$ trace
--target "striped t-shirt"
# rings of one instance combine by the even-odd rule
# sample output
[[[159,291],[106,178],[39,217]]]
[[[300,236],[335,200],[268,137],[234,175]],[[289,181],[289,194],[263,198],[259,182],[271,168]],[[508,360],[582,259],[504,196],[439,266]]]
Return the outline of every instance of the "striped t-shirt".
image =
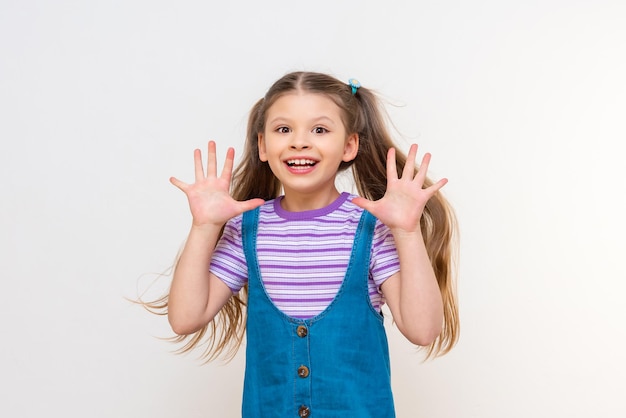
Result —
[[[311,318],[322,312],[334,298],[345,276],[358,224],[363,210],[350,201],[355,196],[344,192],[333,203],[322,209],[300,212],[288,212],[280,206],[281,197],[268,201],[260,208],[257,241],[257,257],[264,287],[272,302],[286,315],[301,319]],[[228,221],[216,248],[209,269],[236,293],[247,283],[248,274],[241,236],[242,215]],[[372,243],[368,287],[372,305],[378,312],[384,301],[379,288],[384,281],[399,270],[399,262],[392,234],[386,226],[377,220]]]

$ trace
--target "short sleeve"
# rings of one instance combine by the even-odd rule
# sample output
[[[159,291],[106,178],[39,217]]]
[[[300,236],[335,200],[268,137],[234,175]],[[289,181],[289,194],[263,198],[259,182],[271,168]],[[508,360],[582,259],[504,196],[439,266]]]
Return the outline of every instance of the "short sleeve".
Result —
[[[225,226],[223,233],[219,240],[214,252],[210,265],[210,271],[219,278],[236,294],[247,283],[248,277],[247,265],[243,248],[241,232],[242,216],[240,215],[228,221]]]
[[[376,223],[372,243],[370,263],[370,271],[371,277],[374,282],[379,288],[385,280],[400,270],[399,260],[393,236],[389,228],[377,219]]]

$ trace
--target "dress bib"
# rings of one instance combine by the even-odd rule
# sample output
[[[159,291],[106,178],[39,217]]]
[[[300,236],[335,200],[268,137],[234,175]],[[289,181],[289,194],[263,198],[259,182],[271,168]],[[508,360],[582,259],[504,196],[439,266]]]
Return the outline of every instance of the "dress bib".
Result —
[[[256,253],[256,242],[259,212],[258,208],[243,214],[242,237],[249,275],[248,282],[249,290],[246,332],[246,365],[243,396],[242,417],[281,418],[313,417],[318,418],[351,417],[394,418],[395,414],[391,389],[388,344],[381,314],[372,307],[368,293],[369,260],[376,217],[364,210],[359,223],[345,277],[336,297],[325,310],[315,317],[304,320],[290,317],[278,309],[270,299],[264,287]]]

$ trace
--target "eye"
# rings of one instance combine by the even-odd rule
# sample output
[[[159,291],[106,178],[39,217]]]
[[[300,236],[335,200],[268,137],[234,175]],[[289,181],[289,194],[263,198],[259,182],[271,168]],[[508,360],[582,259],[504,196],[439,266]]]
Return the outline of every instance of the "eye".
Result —
[[[290,131],[291,130],[287,127],[285,126],[281,126],[276,129],[276,132],[281,133],[289,133]]]
[[[328,133],[329,131],[329,130],[323,127],[319,126],[313,129],[313,132],[317,134],[321,134]]]

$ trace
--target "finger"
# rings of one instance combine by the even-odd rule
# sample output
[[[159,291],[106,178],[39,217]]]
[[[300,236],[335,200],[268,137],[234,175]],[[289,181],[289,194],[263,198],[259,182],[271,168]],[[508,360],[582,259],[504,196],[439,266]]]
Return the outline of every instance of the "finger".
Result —
[[[194,152],[194,160],[195,180],[198,181],[204,179],[205,175],[204,176],[204,171],[202,161],[201,151],[199,149],[195,149]]]
[[[208,145],[207,166],[207,177],[211,176],[212,177],[216,177],[217,173],[217,162],[216,149],[216,145],[214,141],[209,141]]]
[[[387,157],[387,163],[386,161],[387,167],[386,166],[387,172],[387,182],[398,179],[398,175],[397,173],[395,153],[396,152],[394,147],[392,147],[388,150]]]
[[[230,184],[230,180],[232,173],[234,161],[234,155],[235,153],[234,148],[230,147],[231,148],[228,148],[224,165],[221,175],[221,178],[228,181]]]
[[[413,179],[415,171],[415,163],[417,152],[417,148],[418,148],[416,144],[412,144],[407,155],[407,157],[402,176],[404,178]]]
[[[424,183],[426,179],[431,158],[432,157],[430,153],[426,153],[423,157],[416,176],[414,180],[415,182],[420,184],[420,185],[424,184]]]

